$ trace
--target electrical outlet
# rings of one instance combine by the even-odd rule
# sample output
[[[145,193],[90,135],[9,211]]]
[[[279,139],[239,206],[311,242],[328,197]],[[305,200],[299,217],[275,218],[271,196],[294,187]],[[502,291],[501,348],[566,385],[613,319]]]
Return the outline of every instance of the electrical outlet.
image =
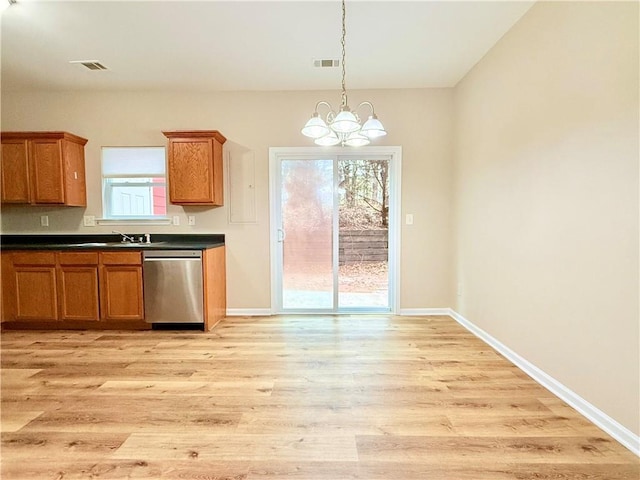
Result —
[[[174,215],[172,218],[172,221],[173,225],[180,225],[180,217],[178,215]]]
[[[85,215],[83,218],[83,225],[86,227],[92,227],[96,226],[95,216],[91,215]]]
[[[48,215],[42,215],[40,218],[40,222],[41,226],[46,227],[50,226],[49,225],[49,219]]]
[[[414,218],[413,214],[406,214],[406,225],[413,225],[414,222]]]
[[[195,215],[189,215],[188,218],[188,225],[193,226],[197,223],[196,222]]]

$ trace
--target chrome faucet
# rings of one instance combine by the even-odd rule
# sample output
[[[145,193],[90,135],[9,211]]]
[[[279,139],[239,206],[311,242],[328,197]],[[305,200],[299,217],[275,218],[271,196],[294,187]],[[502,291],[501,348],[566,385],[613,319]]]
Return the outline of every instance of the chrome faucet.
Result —
[[[135,243],[135,239],[132,237],[128,235],[118,231],[112,231],[112,233],[114,233],[118,234],[122,236],[122,243],[130,242],[131,243]]]

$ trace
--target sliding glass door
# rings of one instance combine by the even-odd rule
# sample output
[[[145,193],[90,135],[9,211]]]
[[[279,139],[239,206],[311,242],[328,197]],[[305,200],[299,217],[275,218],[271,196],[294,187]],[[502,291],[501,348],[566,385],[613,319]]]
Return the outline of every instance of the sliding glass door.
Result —
[[[282,290],[281,294],[283,310],[320,309],[334,309],[334,263],[333,259],[334,167],[332,159],[311,159],[307,160],[283,159],[280,165],[280,179],[281,187],[280,204],[281,220],[279,230],[279,244],[282,251],[281,263],[282,279]]]
[[[358,149],[358,155],[349,149],[313,149],[298,153],[289,149],[272,149],[271,155],[272,262],[272,296],[276,312],[390,312],[394,307],[395,262],[390,260],[390,252],[395,250],[396,227],[394,209],[396,186],[394,180],[394,154],[384,154]]]

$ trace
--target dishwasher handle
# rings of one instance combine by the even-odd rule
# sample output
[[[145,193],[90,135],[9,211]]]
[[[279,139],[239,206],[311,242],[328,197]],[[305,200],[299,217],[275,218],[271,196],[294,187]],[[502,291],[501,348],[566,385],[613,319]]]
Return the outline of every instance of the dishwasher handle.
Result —
[[[143,257],[144,261],[157,260],[177,259],[181,260],[188,259],[198,259],[198,260],[202,258],[202,250],[156,250],[154,251],[143,251]]]
[[[201,258],[197,257],[189,258],[191,257],[146,257],[144,260],[145,263],[152,262],[168,262],[172,261],[181,262],[201,262]]]

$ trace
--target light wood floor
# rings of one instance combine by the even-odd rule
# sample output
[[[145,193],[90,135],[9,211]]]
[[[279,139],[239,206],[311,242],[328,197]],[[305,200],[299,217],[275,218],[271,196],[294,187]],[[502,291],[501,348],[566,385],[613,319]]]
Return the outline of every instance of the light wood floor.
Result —
[[[445,480],[565,479],[639,480],[639,459],[447,317],[312,317],[235,318],[225,320],[211,332],[3,332],[2,337],[2,479],[172,479]]]

